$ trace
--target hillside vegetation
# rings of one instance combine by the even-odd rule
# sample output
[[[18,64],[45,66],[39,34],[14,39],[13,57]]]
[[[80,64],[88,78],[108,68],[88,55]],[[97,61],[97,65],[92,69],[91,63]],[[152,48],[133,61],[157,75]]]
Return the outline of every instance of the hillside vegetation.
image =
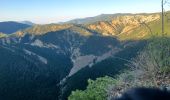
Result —
[[[122,93],[127,90],[131,88],[138,87],[155,87],[162,88],[170,85],[170,51],[169,53],[170,47],[170,41],[168,37],[156,38],[155,37],[148,41],[149,43],[147,47],[142,51],[140,52],[136,58],[132,59],[128,65],[129,69],[122,72],[123,73],[114,78],[110,77],[105,77],[99,78],[94,81],[90,80],[86,90],[83,91],[79,90],[73,91],[71,95],[69,96],[69,100],[105,100],[109,99],[110,100],[117,97]]]
[[[98,20],[92,23],[84,24],[69,24],[71,23],[65,24],[59,24],[41,25],[36,25],[30,28],[20,31],[16,32],[17,36],[22,36],[28,33],[34,35],[41,35],[51,32],[59,31],[68,29],[73,30],[78,33],[80,33],[83,35],[88,35],[86,36],[92,35],[96,35],[107,36],[116,37],[123,41],[126,40],[136,40],[147,39],[154,35],[156,35],[158,36],[161,31],[161,25],[160,21],[161,17],[160,18],[160,13],[155,13],[151,14],[123,14],[115,16],[109,17],[109,20],[102,20],[98,21]],[[165,16],[165,33],[170,33],[170,32],[168,29],[168,28],[170,25],[169,21],[169,17],[167,16]],[[170,12],[166,12],[168,16]],[[106,16],[105,14],[104,18]],[[98,18],[97,16],[96,19]]]
[[[165,19],[165,32],[166,37],[162,38],[160,32],[160,13],[154,13],[152,14],[123,14],[114,16],[110,15],[102,15],[108,20],[100,20],[90,23],[76,24],[78,23],[39,25],[35,25],[15,32],[9,35],[6,33],[0,33],[0,57],[1,61],[0,66],[0,80],[0,95],[2,95],[4,99],[17,100],[21,99],[28,100],[54,100],[56,99],[67,100],[68,96],[70,100],[80,100],[84,98],[91,100],[97,99],[98,100],[104,100],[107,98],[113,98],[120,94],[123,91],[131,87],[144,85],[145,86],[154,86],[158,87],[168,82],[169,77],[167,77],[169,72],[169,43],[169,32],[168,27],[170,26],[167,15]],[[166,52],[161,52],[162,50]],[[90,79],[90,81],[86,80]]]
[[[68,99],[71,100],[107,100],[107,99],[111,100],[117,97],[122,93],[127,90],[131,88],[138,87],[156,87],[161,88],[170,86],[170,57],[169,59],[170,54],[169,50],[170,50],[170,44],[169,36],[170,30],[167,28],[170,27],[169,17],[165,16],[164,24],[165,28],[165,33],[163,37],[162,38],[161,29],[161,23],[160,19],[161,17],[157,14],[154,15],[147,15],[147,17],[145,16],[143,20],[141,15],[137,17],[133,16],[127,17],[128,16],[119,17],[115,20],[112,20],[112,22],[98,22],[94,24],[91,24],[88,28],[96,31],[106,36],[116,36],[121,40],[134,40],[147,39],[148,43],[144,50],[139,52],[137,57],[134,58],[130,60],[128,60],[128,64],[125,65],[128,67],[128,70],[125,70],[120,74],[115,77],[102,77],[90,82],[85,90],[77,90],[72,92]],[[126,22],[125,18],[121,20],[121,18],[126,17],[127,20],[132,22],[124,24]],[[99,81],[102,80],[104,81]],[[92,87],[94,88],[89,88]],[[100,90],[102,91],[97,91]]]

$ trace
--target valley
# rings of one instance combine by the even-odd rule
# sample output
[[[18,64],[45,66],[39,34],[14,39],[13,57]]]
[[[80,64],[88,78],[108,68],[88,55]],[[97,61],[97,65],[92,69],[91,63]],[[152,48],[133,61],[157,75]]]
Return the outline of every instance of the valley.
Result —
[[[77,89],[86,89],[88,79],[95,79],[99,77],[108,76],[114,77],[128,67],[125,65],[130,63],[128,61],[136,57],[138,53],[144,49],[151,36],[160,36],[160,30],[159,26],[161,17],[160,18],[160,13],[151,13],[146,14],[140,13],[142,14],[119,14],[103,15],[91,18],[75,20],[69,21],[65,23],[54,24],[40,25],[23,25],[23,23],[16,23],[24,27],[15,28],[10,26],[13,22],[6,23],[8,27],[4,26],[2,22],[0,22],[0,26],[6,27],[7,29],[11,29],[11,31],[4,30],[5,28],[0,29],[0,81],[0,96],[5,100],[54,100],[58,99],[62,100],[66,100],[71,93],[73,91]],[[168,37],[170,32],[169,32],[168,28],[170,24],[166,21],[165,26],[165,34],[166,32]],[[165,20],[168,20],[167,16]]]

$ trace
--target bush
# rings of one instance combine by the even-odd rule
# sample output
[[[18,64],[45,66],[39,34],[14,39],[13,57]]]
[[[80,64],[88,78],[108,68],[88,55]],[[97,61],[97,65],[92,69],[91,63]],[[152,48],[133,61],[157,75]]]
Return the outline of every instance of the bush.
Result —
[[[123,92],[131,88],[140,87],[156,87],[161,88],[165,86],[169,86],[170,84],[170,58],[169,60],[170,54],[170,40],[166,37],[162,37],[164,38],[154,38],[149,41],[147,46],[143,51],[139,53],[137,57],[133,59],[132,60],[130,64],[128,64],[129,70],[119,75],[118,76],[117,81],[119,81],[119,84],[114,84],[109,91],[109,99],[112,99],[118,96]]]
[[[83,91],[79,90],[73,91],[71,95],[70,95],[68,99],[71,100],[106,100],[108,96],[107,93],[108,87],[113,84],[116,84],[116,80],[110,77],[107,76],[102,78],[97,78],[95,81],[90,79],[88,80],[88,84],[87,89]]]
[[[134,71],[139,71],[143,73],[140,76],[140,80],[143,81],[150,80],[150,81],[153,85],[154,86],[160,87],[161,86],[170,84],[170,82],[168,81],[170,78],[170,45],[170,41],[168,37],[164,37],[160,38],[154,38],[150,40],[148,45],[145,50],[140,53],[137,58],[133,59],[133,63],[129,65]],[[165,78],[166,76],[166,80]]]
[[[95,81],[91,80],[88,81],[89,84],[86,90],[83,91],[79,90],[73,91],[71,95],[69,96],[69,100],[111,100],[115,98],[121,94],[125,91],[131,88],[140,87],[157,87],[159,88],[163,86],[167,86],[170,85],[170,40],[166,37],[162,37],[164,38],[154,38],[150,40],[147,47],[143,51],[138,54],[138,56],[130,61],[131,63],[127,65],[130,69],[117,76],[115,79],[108,77],[99,78]]]

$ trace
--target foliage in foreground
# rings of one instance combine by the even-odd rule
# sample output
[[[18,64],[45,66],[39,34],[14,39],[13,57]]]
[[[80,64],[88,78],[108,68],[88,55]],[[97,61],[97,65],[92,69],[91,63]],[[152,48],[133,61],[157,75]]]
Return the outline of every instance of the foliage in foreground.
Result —
[[[170,42],[169,38],[165,37],[161,38],[154,38],[150,40],[148,45],[144,51],[140,52],[136,58],[131,60],[132,63],[128,64],[129,70],[119,75],[114,79],[110,77],[106,77],[100,78],[94,81],[90,80],[88,82],[89,84],[86,90],[82,91],[83,90],[77,90],[73,92],[72,93],[69,97],[68,99],[71,100],[103,100],[112,99],[120,95],[120,94],[128,89],[135,87],[157,87],[159,88],[163,86],[167,86],[170,85]]]
[[[107,92],[108,86],[114,84],[116,84],[116,80],[110,77],[106,76],[107,77],[99,78],[98,78],[94,81],[89,79],[88,81],[88,85],[87,89],[83,91],[81,90],[77,90],[72,92],[72,93],[69,97],[68,99],[71,100],[104,100],[108,97]]]
[[[141,52],[140,52],[136,58],[131,60],[132,63],[128,64],[128,66],[130,69],[130,70],[118,76],[119,78],[118,77],[119,84],[117,85],[113,85],[111,90],[109,90],[109,98],[113,98],[118,96],[123,92],[131,88],[138,87],[155,87],[159,88],[168,87],[170,86],[170,58],[169,60],[170,54],[170,41],[168,37],[164,37],[160,38],[152,38],[149,42],[148,46]]]

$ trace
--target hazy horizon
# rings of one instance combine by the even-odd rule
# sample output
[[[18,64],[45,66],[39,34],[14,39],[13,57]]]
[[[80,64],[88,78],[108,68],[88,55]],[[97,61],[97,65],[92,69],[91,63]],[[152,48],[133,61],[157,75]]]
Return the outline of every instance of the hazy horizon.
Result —
[[[161,0],[123,0],[118,0],[120,1],[114,0],[110,0],[106,1],[102,0],[69,0],[71,1],[63,0],[26,0],[28,1],[20,0],[2,0],[0,3],[1,8],[0,11],[1,13],[0,18],[0,22],[5,21],[30,21],[37,24],[45,24],[63,22],[79,18],[93,17],[98,15],[105,14],[126,13],[149,13],[160,12],[161,10]],[[169,5],[168,7],[167,5],[166,10],[170,8]]]

